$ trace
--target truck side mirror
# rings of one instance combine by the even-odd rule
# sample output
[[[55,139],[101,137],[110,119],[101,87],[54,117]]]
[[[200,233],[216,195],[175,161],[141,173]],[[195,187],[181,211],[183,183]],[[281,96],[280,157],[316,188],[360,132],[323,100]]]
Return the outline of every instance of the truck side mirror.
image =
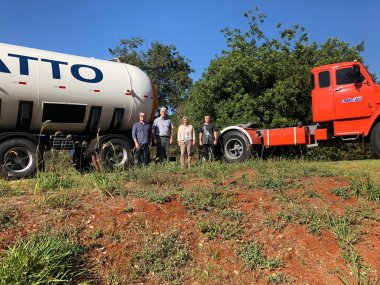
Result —
[[[355,64],[354,66],[353,64],[353,71],[354,75],[355,83],[359,83],[363,82],[364,78],[360,71],[360,66]]]

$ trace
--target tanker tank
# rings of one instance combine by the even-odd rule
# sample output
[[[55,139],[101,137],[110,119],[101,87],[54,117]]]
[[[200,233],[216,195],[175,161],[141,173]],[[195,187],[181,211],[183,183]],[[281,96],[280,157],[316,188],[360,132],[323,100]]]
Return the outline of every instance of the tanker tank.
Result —
[[[137,67],[119,62],[101,60],[0,43],[0,175],[9,178],[22,178],[34,175],[38,168],[43,169],[44,153],[51,149],[70,149],[75,167],[80,171],[93,167],[100,169],[110,170],[129,167],[132,161],[132,148],[131,130],[134,122],[138,121],[138,112],[145,112],[152,123],[157,106],[157,98],[156,89],[147,75]]]
[[[137,67],[127,64],[59,53],[5,44],[0,44],[0,98],[1,102],[0,131],[12,131],[19,130],[33,132],[38,132],[44,122],[49,121],[43,132],[52,133],[58,130],[62,132],[79,133],[87,132],[91,127],[103,133],[110,131],[125,131],[130,129],[141,111],[145,112],[148,118],[152,119],[157,107],[157,99],[151,82],[148,76]],[[96,125],[89,126],[90,120],[97,121]]]

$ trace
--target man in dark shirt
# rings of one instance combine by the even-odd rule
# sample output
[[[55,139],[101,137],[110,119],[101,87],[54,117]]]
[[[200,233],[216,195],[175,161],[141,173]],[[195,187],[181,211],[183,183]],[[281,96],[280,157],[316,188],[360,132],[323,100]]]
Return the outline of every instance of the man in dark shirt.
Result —
[[[217,128],[211,121],[211,116],[207,115],[204,118],[204,124],[201,125],[199,132],[199,145],[202,146],[202,156],[204,161],[214,159],[215,155],[215,147],[217,144],[218,129]]]
[[[148,165],[150,161],[149,146],[151,144],[152,140],[152,129],[151,124],[145,122],[145,116],[146,116],[144,112],[140,112],[139,115],[139,121],[134,124],[132,130],[132,137],[134,141],[135,145],[136,152],[135,155],[136,162],[138,166],[142,164],[141,156],[145,157],[144,158],[144,165]]]

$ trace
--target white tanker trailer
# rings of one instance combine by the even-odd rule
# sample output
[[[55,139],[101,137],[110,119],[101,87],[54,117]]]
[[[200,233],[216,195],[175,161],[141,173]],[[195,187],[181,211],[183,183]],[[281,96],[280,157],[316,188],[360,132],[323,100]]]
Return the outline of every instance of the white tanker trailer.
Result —
[[[43,152],[52,148],[71,149],[76,167],[82,169],[88,166],[92,156],[96,153],[101,167],[108,169],[128,166],[131,160],[131,131],[133,123],[137,121],[139,112],[145,112],[152,122],[157,106],[157,95],[151,81],[143,71],[133,65],[76,56],[0,43],[0,167],[2,175],[11,178],[21,178],[33,175],[39,166]]]

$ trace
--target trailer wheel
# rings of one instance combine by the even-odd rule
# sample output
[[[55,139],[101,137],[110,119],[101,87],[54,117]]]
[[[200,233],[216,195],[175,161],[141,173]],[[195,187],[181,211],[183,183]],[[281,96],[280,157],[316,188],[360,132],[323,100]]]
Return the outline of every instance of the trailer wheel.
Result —
[[[35,174],[37,169],[38,163],[37,145],[31,141],[26,139],[17,138],[6,141],[0,145],[0,152],[1,174],[3,177],[11,179],[19,179],[29,177]]]
[[[371,133],[370,138],[371,145],[377,157],[380,158],[380,122],[378,122],[373,129]]]
[[[223,136],[222,147],[224,160],[231,163],[240,162],[245,160],[249,158],[249,152],[250,154],[249,147],[250,145],[245,135],[240,132],[236,131],[232,131],[227,133]]]
[[[111,171],[119,168],[123,169],[128,168],[131,162],[131,149],[130,142],[125,140],[117,139],[111,139],[102,145],[100,150],[99,157],[100,161],[99,162],[100,168],[109,171]]]

